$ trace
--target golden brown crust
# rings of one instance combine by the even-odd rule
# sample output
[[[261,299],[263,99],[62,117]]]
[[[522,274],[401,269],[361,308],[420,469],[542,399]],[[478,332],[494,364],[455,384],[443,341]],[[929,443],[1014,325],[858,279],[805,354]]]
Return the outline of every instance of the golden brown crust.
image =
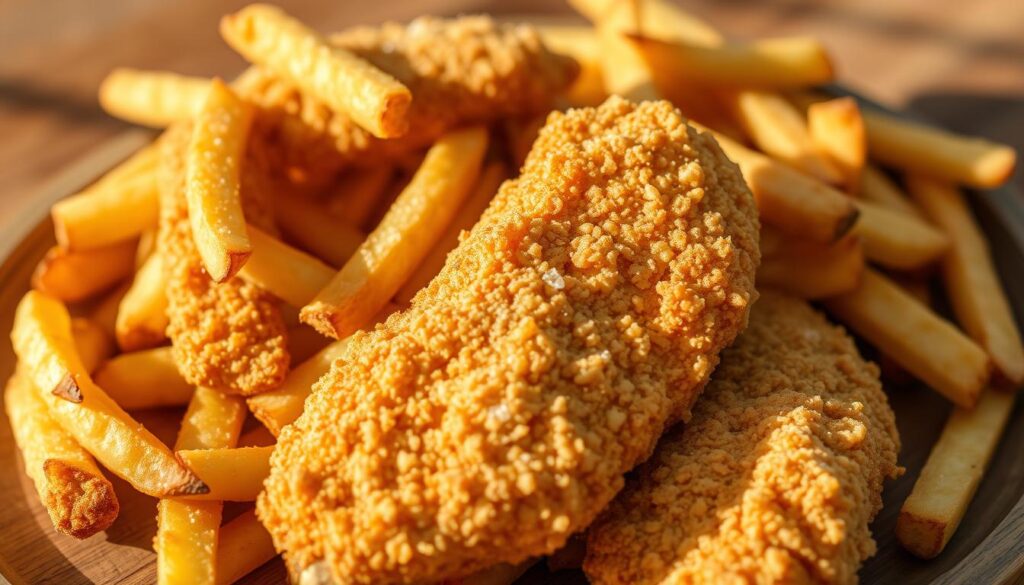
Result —
[[[736,167],[723,156],[713,139],[690,128],[667,102],[634,105],[615,97],[600,107],[551,115],[518,179],[504,183],[496,204],[449,257],[440,275],[413,299],[411,307],[369,333],[356,333],[344,354],[314,388],[302,417],[282,431],[257,511],[295,572],[323,559],[341,583],[430,582],[459,577],[498,562],[515,563],[559,548],[572,533],[588,525],[623,485],[622,474],[649,455],[666,422],[684,416],[717,362],[717,355],[745,325],[759,253],[756,209]]]
[[[206,272],[192,237],[184,191],[184,153],[188,140],[187,126],[170,129],[161,144],[161,213],[158,246],[170,272],[168,288],[168,334],[172,341],[174,356],[184,377],[192,384],[205,386],[228,392],[249,395],[272,389],[280,385],[287,373],[290,360],[287,350],[285,325],[276,299],[256,286],[236,277],[219,284],[214,283]],[[257,225],[270,225],[265,194],[259,191],[258,179],[251,170],[243,176],[242,195],[247,219]]]
[[[882,481],[899,473],[896,461],[899,445],[894,415],[880,386],[877,368],[861,359],[850,337],[800,300],[765,292],[751,313],[750,326],[728,350],[688,424],[665,435],[653,455],[590,530],[584,569],[593,584],[627,584],[730,582],[745,583],[854,583],[860,564],[876,550],[867,525],[881,507]]]
[[[46,460],[43,465],[47,482],[46,499],[44,503],[55,527],[58,531],[80,539],[86,538],[109,527],[119,514],[119,504],[110,482],[101,476],[97,476],[79,469],[60,460]]]

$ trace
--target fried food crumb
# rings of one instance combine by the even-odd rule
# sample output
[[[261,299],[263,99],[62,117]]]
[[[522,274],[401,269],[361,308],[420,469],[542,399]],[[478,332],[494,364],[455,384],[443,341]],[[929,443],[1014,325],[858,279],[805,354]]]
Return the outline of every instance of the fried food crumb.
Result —
[[[294,572],[326,565],[339,583],[431,582],[460,577],[499,562],[512,563],[557,550],[575,532],[587,526],[623,485],[623,474],[648,456],[666,424],[685,416],[718,360],[718,353],[745,327],[759,255],[757,210],[736,166],[725,158],[713,138],[686,125],[680,113],[666,102],[631,103],[614,97],[600,107],[551,114],[517,180],[506,182],[490,209],[451,255],[439,276],[413,299],[411,307],[369,332],[356,333],[343,356],[317,384],[302,416],[282,431],[257,512]]]
[[[716,583],[854,583],[860,564],[876,551],[868,524],[881,507],[882,483],[900,473],[897,463],[899,440],[894,417],[879,382],[877,367],[861,359],[850,337],[803,302],[765,291],[751,312],[749,327],[723,355],[722,362],[696,407],[691,421],[665,435],[654,454],[590,530],[584,570],[594,584]]]

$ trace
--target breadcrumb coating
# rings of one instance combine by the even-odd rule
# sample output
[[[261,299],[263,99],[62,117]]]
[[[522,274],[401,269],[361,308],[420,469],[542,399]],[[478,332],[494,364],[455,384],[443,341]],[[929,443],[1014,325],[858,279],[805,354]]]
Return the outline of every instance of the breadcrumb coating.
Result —
[[[863,361],[849,337],[802,301],[763,291],[751,314],[749,327],[727,351],[688,423],[666,434],[653,455],[590,530],[584,570],[594,584],[731,583],[856,583],[859,565],[876,551],[868,524],[881,507],[883,480],[898,476],[899,441],[893,413],[879,383],[877,366]]]
[[[254,68],[239,83],[246,98],[262,107],[254,131],[267,143],[280,145],[273,168],[287,168],[305,175],[327,176],[351,162],[379,163],[381,157],[394,157],[427,145],[453,127],[543,111],[576,77],[579,67],[571,58],[548,52],[535,29],[525,25],[499,24],[484,16],[470,16],[451,19],[421,17],[407,24],[388,23],[375,27],[356,27],[333,37],[332,42],[360,56],[401,81],[414,96],[408,115],[410,129],[400,139],[380,140],[354,123],[348,116],[336,112],[282,80]]]
[[[294,572],[330,576],[339,583],[434,582],[463,576],[499,562],[514,563],[558,549],[571,534],[587,526],[623,485],[623,474],[648,456],[667,423],[685,415],[718,361],[718,353],[745,327],[759,255],[757,210],[736,166],[725,158],[713,138],[686,125],[680,113],[665,101],[635,105],[614,97],[600,107],[551,114],[518,179],[504,183],[493,206],[449,257],[439,276],[414,297],[410,307],[371,331],[354,334],[345,353],[316,385],[301,417],[282,431],[257,511]]]
[[[161,142],[160,192],[161,207],[158,248],[170,273],[168,289],[168,334],[172,341],[174,357],[182,374],[189,383],[208,387],[231,393],[249,395],[277,388],[287,374],[290,360],[287,349],[286,328],[276,298],[254,285],[235,277],[221,284],[214,283],[206,272],[193,239],[184,192],[185,182],[184,158],[190,134],[186,125],[169,129]],[[250,168],[242,177],[242,197],[247,220],[258,226],[273,226],[265,194],[254,170]]]

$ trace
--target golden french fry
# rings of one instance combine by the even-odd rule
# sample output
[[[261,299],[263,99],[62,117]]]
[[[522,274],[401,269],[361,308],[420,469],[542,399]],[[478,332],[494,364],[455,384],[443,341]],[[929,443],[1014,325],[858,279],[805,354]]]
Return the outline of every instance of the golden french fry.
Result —
[[[111,484],[102,474],[91,455],[76,442],[50,415],[44,402],[39,398],[37,390],[23,370],[19,367],[7,384],[4,394],[4,403],[15,441],[22,454],[27,475],[32,479],[40,499],[57,531],[81,539],[106,529],[118,515],[119,504]]]
[[[872,202],[890,209],[913,215],[917,217],[923,217],[920,210],[912,203],[908,195],[882,171],[873,165],[866,164],[861,175],[861,181],[858,195],[860,199]]]
[[[864,268],[864,256],[860,239],[854,236],[847,236],[833,244],[825,246],[815,243],[788,238],[765,225],[762,229],[762,260],[757,273],[757,283],[778,289],[808,300],[818,300],[852,291],[858,287]]]
[[[169,322],[167,317],[169,276],[161,255],[157,253],[150,255],[136,274],[133,283],[121,301],[117,315],[115,328],[118,345],[122,351],[132,352],[159,346],[167,339],[166,330]]]
[[[896,526],[896,536],[902,546],[916,556],[927,559],[933,558],[941,553],[958,526],[972,499],[996,448],[1013,408],[1014,395],[987,389],[972,410],[956,408],[948,420],[909,496],[902,505]]]
[[[256,516],[254,509],[249,509],[221,527],[217,549],[215,574],[217,585],[231,585],[278,555],[270,535]]]
[[[304,324],[299,324],[288,329],[288,352],[291,358],[291,364],[297,364],[302,363],[331,343],[332,340],[322,335],[314,329]]]
[[[597,27],[602,51],[602,68],[604,83],[609,94],[618,95],[634,101],[656,100],[662,98],[645,57],[629,39],[625,37],[620,29],[613,25],[598,23]]]
[[[262,489],[264,479],[269,474],[270,464],[269,460],[274,446],[264,447],[206,448],[177,451],[177,455],[189,469],[209,487],[209,491],[202,494],[180,494],[179,499],[190,501],[200,500],[235,501],[254,501]]]
[[[955,186],[920,176],[912,175],[907,177],[907,186],[915,201],[936,226],[942,229],[952,241],[950,251],[943,259],[943,276],[956,317],[968,334],[986,349],[1001,377],[1015,387],[1024,383],[1024,347],[1012,310],[992,261],[986,239],[973,217],[962,195]]]
[[[801,114],[790,102],[778,95],[761,91],[744,90],[727,97],[737,118],[747,134],[758,148],[765,153],[828,184],[839,184],[843,179],[838,166],[824,156],[812,139],[807,123]]]
[[[158,191],[156,173],[158,150],[151,145],[141,150],[109,172],[90,187],[53,205],[51,213],[58,245],[73,251],[101,248],[123,241],[130,240],[157,225],[159,210]]]
[[[121,301],[130,287],[131,283],[126,282],[113,289],[96,302],[89,312],[89,318],[101,328],[105,332],[109,339],[116,341],[116,321]]]
[[[472,193],[460,208],[456,216],[430,252],[424,259],[413,274],[394,297],[397,302],[407,304],[418,291],[427,285],[442,268],[449,252],[458,245],[460,234],[463,230],[468,230],[474,225],[488,205],[502,183],[508,176],[507,166],[500,162],[491,162],[483,170]]]
[[[336,111],[345,113],[357,124],[379,138],[393,138],[403,135],[408,128],[408,112],[412,99],[410,91],[395,78],[346,50],[332,46],[319,35],[279,9],[270,5],[252,4],[233,14],[225,16],[221,21],[220,31],[225,41],[248,60],[282,77]]]
[[[76,317],[71,320],[72,335],[76,350],[86,372],[92,374],[102,362],[110,358],[114,351],[113,340],[102,327],[90,318]]]
[[[346,337],[369,322],[412,274],[416,267],[442,234],[475,183],[487,145],[487,130],[481,126],[450,132],[432,146],[424,162],[383,219],[344,267],[331,281],[300,313],[301,319],[322,333],[336,339]]]
[[[245,156],[246,144],[253,114],[252,106],[242,101],[220,79],[214,79],[208,97],[198,114],[187,153],[186,168],[186,194],[193,237],[207,271],[214,282],[224,282],[239,271],[251,253],[251,245],[247,233],[240,197],[240,167]]]
[[[617,0],[569,0],[569,4],[582,15],[595,24],[600,23],[624,32],[633,32],[669,40],[678,40],[700,46],[714,46],[722,43],[722,36],[712,27],[706,23],[679,9],[668,0],[647,0],[636,3]]]
[[[807,123],[811,139],[821,152],[826,153],[839,168],[844,178],[843,183],[849,193],[856,193],[859,188],[860,179],[867,157],[867,141],[863,118],[856,100],[850,97],[842,97],[810,105],[807,111]]]
[[[122,409],[129,411],[172,406],[181,406],[189,403],[194,392],[194,387],[188,383],[180,373],[169,346],[153,349],[121,354],[103,363],[96,371],[95,381]]]
[[[131,275],[134,269],[135,242],[128,241],[101,248],[72,252],[58,246],[51,248],[37,266],[32,276],[32,285],[35,289],[55,298],[68,302],[80,301],[110,288]]]
[[[852,292],[826,300],[824,304],[829,311],[850,328],[893,359],[906,370],[957,405],[967,408],[972,408],[989,379],[991,364],[985,351],[951,324],[884,276],[868,268],[863,274],[860,287]]]
[[[301,307],[310,301],[330,282],[336,271],[319,260],[301,251],[286,244],[253,226],[248,227],[252,245],[252,255],[239,272],[240,277],[259,286],[295,307]]]
[[[365,234],[352,224],[332,216],[325,208],[310,199],[299,196],[290,196],[287,200],[280,203],[275,210],[275,218],[283,233],[303,249],[336,268],[341,268],[365,239]]]
[[[867,134],[869,156],[886,165],[959,184],[982,188],[992,188],[1004,184],[1013,173],[1016,163],[1016,153],[1012,147],[982,139],[955,134],[944,130],[866,109],[863,113]]]
[[[378,204],[384,198],[384,194],[394,178],[394,169],[389,166],[380,165],[361,169],[354,169],[344,176],[327,197],[327,208],[331,214],[358,228],[366,226]]]
[[[108,74],[101,84],[99,92],[99,102],[106,112],[120,119],[139,124],[163,129],[175,122],[191,119],[202,106],[210,90],[210,79],[186,76],[160,71],[145,71],[126,68],[118,68]]]
[[[135,262],[135,267],[136,271],[140,270],[145,263],[155,251],[157,246],[157,230],[153,229],[149,229],[144,231],[140,234],[136,249]]]
[[[903,270],[921,268],[939,259],[949,249],[950,239],[942,232],[916,216],[892,210],[869,201],[855,200],[860,216],[852,231],[863,238],[865,256],[870,260],[888,268]]]
[[[71,334],[70,316],[60,302],[32,290],[20,302],[16,312],[12,339],[15,350],[54,419],[83,447],[110,470],[130,483],[141,492],[158,497],[170,494],[205,491],[206,487],[180,463],[165,445],[125,412],[91,379],[75,349]]]
[[[580,66],[580,73],[566,92],[565,97],[571,105],[578,107],[593,107],[603,102],[608,95],[605,89],[601,61],[601,49],[599,40],[591,27],[567,25],[541,25],[537,27],[546,46],[554,52],[573,57]]]
[[[186,584],[215,584],[216,554],[221,521],[222,501],[194,502],[162,499],[158,503],[157,532],[153,545],[157,555],[157,580],[161,585]],[[246,414],[243,399],[226,395],[211,389],[199,387],[190,401],[175,445],[176,449],[220,449],[233,447],[237,442]]]

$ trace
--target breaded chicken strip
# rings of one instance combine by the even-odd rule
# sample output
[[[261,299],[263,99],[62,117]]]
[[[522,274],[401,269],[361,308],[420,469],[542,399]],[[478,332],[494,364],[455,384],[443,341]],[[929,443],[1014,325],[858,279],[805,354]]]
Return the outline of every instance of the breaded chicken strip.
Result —
[[[433,582],[459,577],[499,562],[514,563],[558,549],[572,533],[588,525],[623,485],[623,474],[649,455],[666,424],[686,415],[725,347],[745,325],[759,256],[757,210],[736,166],[725,158],[713,138],[686,125],[680,113],[666,102],[633,104],[614,97],[600,107],[551,114],[518,179],[504,183],[494,205],[447,260],[442,272],[401,312],[370,332],[355,333],[345,354],[317,384],[302,416],[281,434],[257,510],[292,569],[314,582],[332,580],[343,583]]]
[[[549,52],[542,43],[538,32],[530,26],[496,23],[486,16],[446,19],[423,17],[406,24],[389,23],[374,27],[356,27],[333,37],[332,42],[362,57],[405,84],[414,95],[409,114],[409,131],[399,139],[384,140],[374,137],[343,114],[336,113],[280,79],[253,68],[238,82],[246,98],[261,106],[254,130],[267,144],[277,144],[275,168],[289,168],[294,172],[326,176],[348,163],[378,164],[381,158],[397,156],[425,146],[454,127],[544,111],[575,78],[580,68],[571,58]]]
[[[287,373],[290,360],[286,345],[286,328],[279,310],[278,300],[258,287],[235,277],[221,284],[214,283],[206,272],[193,239],[185,194],[185,154],[190,134],[187,125],[169,129],[161,141],[160,196],[161,206],[158,247],[170,272],[168,294],[169,335],[172,341],[174,356],[183,375],[189,383],[213,388],[226,392],[249,395],[272,389],[280,385]],[[258,169],[252,164],[244,173],[242,179],[242,197],[247,220],[255,225],[270,228],[272,222]]]
[[[766,291],[751,312],[750,326],[726,353],[688,423],[667,433],[653,455],[590,530],[584,569],[593,584],[741,583],[856,583],[859,565],[876,551],[867,525],[881,507],[882,481],[897,476],[898,433],[875,366],[862,360],[850,338],[803,302]]]

